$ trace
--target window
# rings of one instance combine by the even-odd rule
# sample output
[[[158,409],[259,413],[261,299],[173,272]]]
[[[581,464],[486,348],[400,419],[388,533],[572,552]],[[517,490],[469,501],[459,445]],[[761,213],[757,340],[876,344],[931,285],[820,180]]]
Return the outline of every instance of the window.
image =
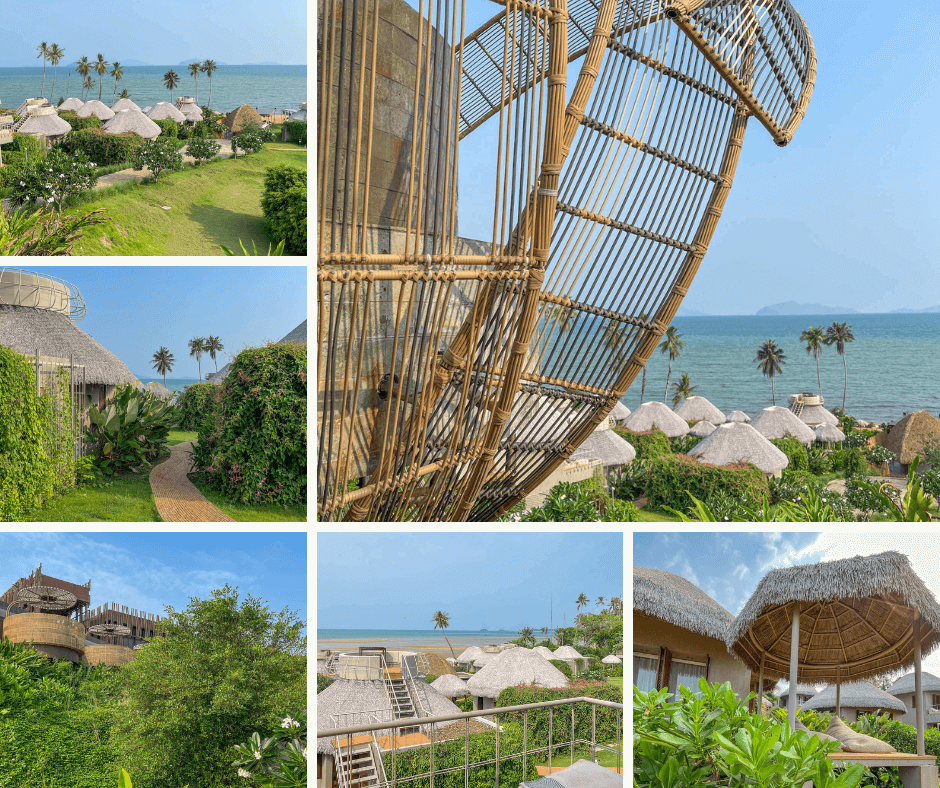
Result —
[[[669,682],[669,688],[674,700],[681,698],[677,688],[682,685],[693,691],[696,695],[700,695],[699,684],[699,679],[707,677],[707,664],[677,659],[673,659]]]
[[[936,708],[940,709],[940,695],[935,694],[931,697],[933,698],[932,703],[933,707]]]
[[[643,692],[652,692],[656,690],[656,686],[658,666],[658,659],[649,655],[639,654],[634,653],[633,658],[633,682],[636,687]]]

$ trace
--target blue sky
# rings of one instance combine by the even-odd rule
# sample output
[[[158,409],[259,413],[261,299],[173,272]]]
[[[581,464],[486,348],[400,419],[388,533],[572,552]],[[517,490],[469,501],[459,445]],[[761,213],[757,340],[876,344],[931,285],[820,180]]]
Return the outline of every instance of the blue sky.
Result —
[[[75,324],[122,360],[137,378],[158,378],[151,361],[154,353],[165,345],[177,360],[168,378],[198,378],[197,358],[189,356],[188,341],[195,337],[219,336],[225,349],[217,355],[219,370],[244,348],[279,340],[307,318],[307,287],[306,266],[30,266],[26,269],[57,276],[77,286],[85,301],[88,315]],[[202,374],[215,370],[215,363],[205,353],[202,358]]]
[[[528,626],[535,630],[550,624],[550,594],[554,594],[554,626],[571,625],[578,611],[575,601],[582,592],[594,602],[599,597],[623,596],[623,536],[619,533],[317,533],[317,629],[433,629],[432,616],[437,609],[449,613],[451,630],[506,629]]]
[[[719,533],[675,532],[671,533],[635,533],[633,539],[633,562],[635,566],[665,570],[684,577],[736,615],[750,597],[765,574],[772,568],[821,562],[894,550],[908,556],[915,571],[936,597],[940,600],[940,550],[932,533],[791,533],[777,532],[755,533]],[[940,650],[923,659],[925,670],[940,676]]]
[[[191,597],[209,598],[212,591],[225,585],[238,586],[240,595],[250,594],[262,600],[275,613],[287,608],[298,613],[300,620],[307,621],[307,536],[303,533],[228,533],[224,532],[206,533],[17,533],[1,532],[0,537],[0,594],[21,577],[26,577],[42,563],[43,573],[80,585],[91,579],[91,598],[94,608],[109,601],[162,616],[166,605],[178,610],[185,609]]]
[[[128,63],[133,60],[156,65],[173,65],[188,59],[210,59],[231,64],[274,62],[292,65],[307,63],[307,3],[303,0],[281,0],[273,10],[268,4],[241,0],[201,0],[195,3],[184,0],[164,0],[154,3],[137,0],[87,0],[79,4],[68,0],[49,0],[41,5],[24,0],[5,0],[0,18],[0,66],[33,66],[37,64],[35,47],[42,41],[55,42],[66,51],[66,59],[86,53],[92,60],[101,51],[107,60]]]

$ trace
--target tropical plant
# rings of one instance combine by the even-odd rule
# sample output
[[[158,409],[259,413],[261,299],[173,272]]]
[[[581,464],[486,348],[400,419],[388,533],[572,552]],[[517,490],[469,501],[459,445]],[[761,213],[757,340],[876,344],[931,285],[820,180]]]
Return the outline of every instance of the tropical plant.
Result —
[[[110,63],[104,59],[102,54],[98,52],[98,59],[92,65],[92,67],[99,76],[99,102],[101,99],[103,84],[100,78],[107,74],[107,69]]]
[[[32,211],[16,210],[9,216],[0,210],[0,256],[71,256],[74,243],[82,237],[81,230],[105,221],[104,210],[97,210],[83,216],[61,217],[43,209],[37,209]]]
[[[445,630],[449,625],[449,617],[447,613],[442,611],[436,611],[432,617],[432,621],[434,624],[434,629],[441,628],[446,641],[452,653],[452,657],[456,660],[456,656],[450,643],[446,636]]]
[[[259,126],[253,123],[246,123],[238,133],[233,135],[231,140],[233,152],[237,158],[237,151],[241,150],[246,156],[250,153],[256,153],[263,149],[264,142],[262,132]]]
[[[153,367],[158,373],[163,375],[164,379],[164,383],[166,386],[166,372],[172,372],[172,367],[175,362],[173,354],[165,347],[161,346],[159,350],[152,357]]]
[[[580,617],[580,612],[582,608],[589,604],[589,600],[583,592],[581,592],[578,597],[576,601],[576,605],[578,609],[579,613],[578,618],[576,618],[576,631],[577,629],[577,622]]]
[[[904,491],[899,491],[889,483],[884,483],[877,487],[867,480],[859,480],[859,485],[868,489],[873,493],[889,513],[893,520],[903,522],[925,522],[934,519],[929,512],[931,501],[930,495],[925,492],[920,478],[916,472],[921,458],[915,457],[909,468],[907,485]]]
[[[87,99],[87,96],[96,84],[94,80],[88,75],[84,80],[83,84],[83,88],[85,92],[85,96]]]
[[[172,103],[172,93],[179,83],[179,76],[172,68],[163,75],[163,83],[170,91],[170,103]]]
[[[195,337],[188,342],[190,352],[189,354],[192,358],[194,355],[197,359],[197,363],[199,371],[199,380],[202,381],[201,368],[201,357],[203,353],[207,351],[206,339],[201,337]]]
[[[233,746],[240,756],[232,765],[237,768],[238,776],[244,778],[259,775],[263,788],[307,788],[307,732],[306,713],[301,713],[296,720],[289,716],[285,717],[269,736],[262,739],[257,731],[253,732],[247,743]]]
[[[75,64],[75,71],[86,81],[82,83],[83,89],[88,79],[92,65],[90,64],[87,56],[82,56]],[[84,100],[84,91],[82,97]]]
[[[195,95],[196,103],[198,106],[198,75],[202,70],[202,65],[197,62],[192,62],[187,67],[190,74],[194,79],[196,83],[196,90]]]
[[[817,447],[813,447],[808,450],[808,470],[815,475],[822,475],[828,473],[832,470],[832,461],[827,451]]]
[[[266,256],[279,256],[283,255],[285,241],[282,239],[273,250],[271,244],[269,243],[268,251]],[[243,255],[249,256],[251,255],[260,256],[253,239],[252,242],[252,252],[249,252],[239,238],[239,246],[241,247]],[[221,248],[226,256],[235,256],[235,253],[227,246],[221,244]]]
[[[520,639],[524,645],[530,643],[534,644],[535,640],[533,634],[533,630],[529,627],[525,626],[520,631]]]
[[[816,327],[811,325],[808,329],[803,331],[800,337],[800,341],[806,343],[806,351],[815,357],[817,368],[817,378],[820,397],[822,394],[819,361],[823,344],[825,344],[825,335],[822,327]]]
[[[777,374],[782,374],[782,367],[786,362],[786,356],[780,347],[772,340],[768,340],[758,348],[754,361],[758,363],[758,368],[765,376],[771,378],[773,406],[776,406],[774,379]]]
[[[131,98],[131,95],[126,88],[122,89],[122,93],[117,97],[121,99],[126,98]]]
[[[553,305],[548,311],[548,319],[555,324],[559,332],[563,334],[571,331],[573,327],[573,317],[574,311],[569,307],[558,305]]]
[[[831,326],[827,328],[825,339],[825,344],[829,346],[835,345],[838,354],[843,358],[845,378],[842,408],[844,412],[847,392],[847,363],[845,357],[846,344],[856,340],[850,326],[843,322],[834,322]]]
[[[210,88],[209,99],[207,103],[207,110],[211,103],[212,74],[219,68],[213,60],[207,59],[202,63],[201,70],[207,74],[210,82]]]
[[[619,499],[633,501],[644,494],[647,479],[648,461],[638,458],[619,469],[611,478],[611,488],[615,496]]]
[[[53,148],[44,159],[34,159],[18,168],[12,188],[12,198],[16,205],[30,205],[37,200],[53,203],[60,215],[64,203],[69,197],[93,189],[98,179],[95,163],[90,161],[81,151],[69,156],[63,149]]]
[[[210,336],[205,341],[204,349],[209,355],[211,359],[215,362],[216,372],[218,372],[217,359],[217,353],[224,350],[224,346],[221,342],[219,336]]]
[[[49,47],[47,55],[49,62],[53,64],[54,68],[54,79],[50,98],[54,96],[55,90],[54,91],[57,72],[57,66],[63,57],[65,52],[56,44],[54,43]]]
[[[665,403],[667,399],[670,386],[671,373],[672,369],[672,362],[678,358],[685,343],[681,338],[684,334],[679,334],[673,326],[670,326],[665,333],[665,337],[658,347],[662,354],[668,353],[669,357],[669,364],[666,385],[663,402]]]
[[[212,159],[217,156],[221,148],[219,144],[212,140],[207,138],[194,136],[188,144],[187,153],[196,160],[196,164],[200,165],[204,162]]]
[[[112,100],[112,105],[115,101],[117,88],[117,84],[122,78],[124,73],[120,63],[116,61],[112,64],[112,69],[109,74],[115,79],[115,82]]]
[[[284,243],[283,250],[290,255],[305,255],[307,251],[307,174],[304,170],[284,165],[279,165],[266,169],[261,204],[264,228],[275,244]]]
[[[49,53],[49,45],[44,41],[36,48],[38,53],[37,59],[41,57],[43,60],[43,79],[40,94],[44,95],[45,66]]]
[[[131,160],[135,170],[142,170],[146,167],[150,171],[154,181],[158,179],[160,172],[182,169],[182,156],[177,146],[177,141],[163,136],[159,136],[145,141],[133,151]]]
[[[674,397],[672,403],[674,407],[678,405],[680,401],[689,397],[694,396],[694,392],[697,390],[698,386],[692,386],[689,374],[683,373],[678,384],[673,384]]]

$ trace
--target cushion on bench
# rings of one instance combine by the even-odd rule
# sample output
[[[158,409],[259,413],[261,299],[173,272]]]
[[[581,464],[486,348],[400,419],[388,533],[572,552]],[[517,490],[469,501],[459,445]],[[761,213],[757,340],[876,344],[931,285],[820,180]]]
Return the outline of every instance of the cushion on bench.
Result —
[[[813,731],[810,730],[797,719],[795,722],[795,730],[805,732],[820,739],[822,741],[833,741],[841,745],[840,740],[835,737],[825,733]]]
[[[838,717],[833,717],[826,732],[840,741],[843,751],[857,753],[894,753],[898,751],[885,742],[873,737],[858,733],[850,728]]]

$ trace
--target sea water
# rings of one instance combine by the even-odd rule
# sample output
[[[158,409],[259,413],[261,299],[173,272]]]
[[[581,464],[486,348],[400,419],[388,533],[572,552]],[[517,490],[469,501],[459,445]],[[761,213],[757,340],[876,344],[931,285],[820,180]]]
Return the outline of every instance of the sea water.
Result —
[[[228,112],[243,104],[268,110],[299,110],[301,102],[307,101],[307,66],[259,66],[236,65],[219,67],[211,78],[211,109],[221,112]],[[74,70],[74,60],[68,64],[60,63],[55,80],[55,91],[53,95],[53,68],[47,64],[43,91],[43,67],[0,68],[0,107],[15,111],[25,99],[43,96],[54,103],[61,97],[81,97],[81,78]],[[179,83],[172,93],[173,103],[181,96],[196,96],[197,83],[184,66],[129,66],[123,68],[125,74],[117,84],[117,96],[126,88],[132,100],[141,108],[171,99],[170,91],[163,84],[163,75],[172,68],[179,76]],[[115,79],[106,74],[101,80],[101,99],[108,107],[114,103]],[[198,78],[198,103],[204,106],[208,103],[210,79],[201,72]],[[85,95],[85,101],[99,98],[99,76],[91,74],[96,84],[94,89]]]
[[[465,646],[476,646],[497,645],[518,639],[518,633],[513,631],[497,631],[485,632],[447,629],[442,633],[441,629],[433,630],[379,630],[357,629],[317,629],[317,648],[336,651],[372,645],[401,650],[423,650],[436,647],[446,647],[445,635],[451,644],[459,644]],[[540,630],[533,633],[537,641],[542,641],[545,637]],[[553,630],[549,630],[549,635],[553,635]]]
[[[199,383],[198,379],[179,379],[167,378],[166,383],[162,377],[156,378],[151,378],[138,378],[145,387],[151,382],[156,382],[173,392],[181,392],[187,386]]]

